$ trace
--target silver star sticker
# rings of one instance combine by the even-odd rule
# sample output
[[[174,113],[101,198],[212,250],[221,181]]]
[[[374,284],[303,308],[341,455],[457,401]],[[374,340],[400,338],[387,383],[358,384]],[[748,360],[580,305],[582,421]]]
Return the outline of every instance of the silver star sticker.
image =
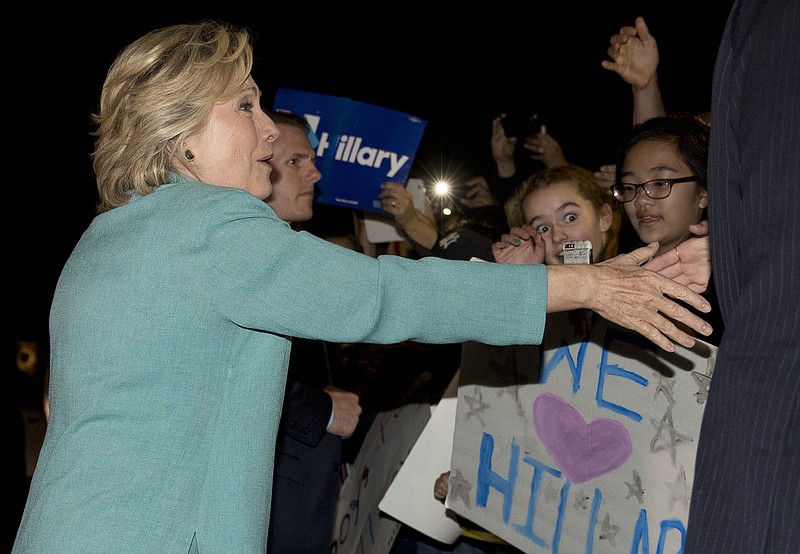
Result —
[[[694,393],[697,404],[703,404],[707,401],[709,388],[711,380],[709,376],[703,374],[698,372],[692,372],[692,376],[698,388],[697,392]]]
[[[639,504],[643,504],[644,491],[642,487],[641,477],[636,470],[633,470],[633,478],[632,482],[624,481],[628,489],[628,493],[625,498],[635,497],[638,501]]]
[[[664,395],[670,407],[675,405],[673,386],[675,382],[675,378],[668,378],[656,371],[652,372],[657,382],[654,394],[654,399],[655,401],[660,393]]]
[[[670,491],[670,509],[672,510],[676,502],[680,502],[685,511],[688,510],[690,498],[691,487],[688,486],[685,469],[681,466],[674,482],[672,483],[666,483]]]
[[[575,498],[573,506],[576,509],[580,509],[584,510],[588,509],[591,498],[590,496],[586,494],[585,490],[582,488],[575,492]]]
[[[469,410],[464,419],[468,419],[473,416],[478,418],[482,425],[486,426],[481,414],[490,408],[490,404],[483,402],[482,397],[482,391],[476,387],[476,392],[475,396],[465,395],[465,399],[469,407]]]
[[[461,501],[467,508],[471,508],[470,499],[470,492],[472,485],[463,476],[460,470],[456,469],[454,473],[451,473],[449,480],[449,491],[448,498],[454,498]]]
[[[655,452],[661,449],[656,447],[660,439],[665,439],[662,435],[663,431],[668,431],[668,439],[664,440],[665,448],[669,448],[672,460],[674,465],[676,461],[676,457],[677,443],[685,440],[692,441],[691,437],[687,434],[675,429],[673,422],[672,412],[672,408],[668,406],[660,422],[651,417],[650,420],[652,425],[656,428],[656,432],[651,441],[650,446],[650,451]]]
[[[616,525],[612,525],[610,522],[610,515],[607,511],[601,525],[601,529],[599,535],[599,540],[606,540],[610,543],[612,547],[615,547],[616,536],[620,529],[620,527]]]

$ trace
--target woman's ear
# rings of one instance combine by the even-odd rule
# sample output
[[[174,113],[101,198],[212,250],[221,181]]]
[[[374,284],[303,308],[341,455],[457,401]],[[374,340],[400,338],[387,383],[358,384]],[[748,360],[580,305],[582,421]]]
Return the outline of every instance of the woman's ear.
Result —
[[[708,192],[706,188],[698,186],[698,206],[701,210],[707,208],[708,204]]]
[[[598,216],[599,216],[600,226],[601,231],[605,233],[609,231],[613,223],[613,207],[609,204],[604,204],[600,210]]]

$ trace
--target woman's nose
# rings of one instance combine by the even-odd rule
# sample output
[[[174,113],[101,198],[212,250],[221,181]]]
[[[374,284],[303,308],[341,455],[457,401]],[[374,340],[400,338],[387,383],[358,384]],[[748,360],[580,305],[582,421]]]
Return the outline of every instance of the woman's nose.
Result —
[[[568,239],[566,231],[564,227],[557,225],[553,227],[551,234],[553,242],[559,244],[567,241]]]
[[[650,197],[645,192],[643,187],[641,187],[636,189],[635,196],[633,201],[634,205],[641,205],[647,203],[651,201]]]
[[[265,112],[261,111],[256,122],[258,135],[261,139],[270,142],[274,142],[279,135],[279,131],[277,126],[274,122]]]

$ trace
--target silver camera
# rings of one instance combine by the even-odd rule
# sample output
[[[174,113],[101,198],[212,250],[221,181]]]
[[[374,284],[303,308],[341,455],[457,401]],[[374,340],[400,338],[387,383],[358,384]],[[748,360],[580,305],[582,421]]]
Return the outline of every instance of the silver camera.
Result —
[[[591,241],[584,240],[582,241],[569,241],[563,244],[563,264],[592,264],[592,245]]]

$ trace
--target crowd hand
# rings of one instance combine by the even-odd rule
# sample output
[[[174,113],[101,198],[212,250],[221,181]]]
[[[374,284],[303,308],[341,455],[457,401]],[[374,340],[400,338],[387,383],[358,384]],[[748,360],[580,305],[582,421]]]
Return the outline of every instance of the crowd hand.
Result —
[[[509,233],[502,235],[500,239],[492,245],[492,251],[495,261],[499,263],[516,264],[540,264],[545,262],[545,244],[543,239],[531,225],[511,228]]]
[[[550,168],[562,166],[568,163],[563,153],[561,146],[552,136],[547,133],[536,133],[526,138],[523,144],[524,148],[531,152],[531,159],[542,161],[546,167]]]
[[[643,267],[659,273],[675,281],[688,287],[695,292],[700,293],[704,292],[707,288],[711,272],[710,240],[708,234],[708,221],[704,221],[698,224],[690,226],[690,231],[696,236],[683,242],[675,248],[645,263]]]
[[[448,470],[447,472],[441,473],[434,483],[434,499],[444,502],[446,498],[448,493],[449,483],[449,477],[450,473]]]
[[[362,411],[357,394],[340,389],[332,386],[327,386],[324,390],[331,398],[333,405],[333,420],[327,430],[328,433],[345,439],[350,437],[355,431]]]
[[[652,257],[659,247],[655,241],[647,246],[594,265],[548,265],[548,311],[561,311],[583,307],[590,309],[609,321],[639,333],[667,352],[675,351],[675,343],[691,348],[696,342],[694,338],[675,323],[681,323],[700,335],[708,336],[713,330],[709,324],[680,303],[685,303],[706,314],[711,308],[707,301],[687,287],[671,279],[639,266]],[[558,278],[562,271],[565,277]]]
[[[602,187],[607,188],[610,196],[611,194],[611,187],[615,184],[616,178],[616,167],[615,163],[610,165],[606,165],[600,166],[599,170],[593,174]]]
[[[603,60],[601,64],[603,68],[615,72],[627,83],[636,88],[644,88],[651,84],[651,80],[655,77],[659,60],[659,55],[656,40],[649,32],[647,25],[642,17],[636,17],[635,26],[625,26],[620,29],[619,33],[612,36],[610,40],[611,45],[607,51],[608,55],[613,61]]]
[[[381,185],[382,190],[379,196],[381,203],[381,208],[388,213],[394,216],[399,225],[405,228],[417,215],[417,210],[414,204],[412,195],[403,185],[393,182],[386,182]]]
[[[498,169],[498,172],[501,177],[508,177],[514,174],[516,170],[514,156],[516,149],[517,141],[517,137],[507,137],[501,120],[507,115],[503,113],[492,121],[491,145],[491,150],[493,159]]]
[[[460,200],[461,204],[469,208],[477,208],[495,205],[498,203],[489,187],[488,183],[485,177],[477,176],[465,181],[464,183],[466,190]]]

